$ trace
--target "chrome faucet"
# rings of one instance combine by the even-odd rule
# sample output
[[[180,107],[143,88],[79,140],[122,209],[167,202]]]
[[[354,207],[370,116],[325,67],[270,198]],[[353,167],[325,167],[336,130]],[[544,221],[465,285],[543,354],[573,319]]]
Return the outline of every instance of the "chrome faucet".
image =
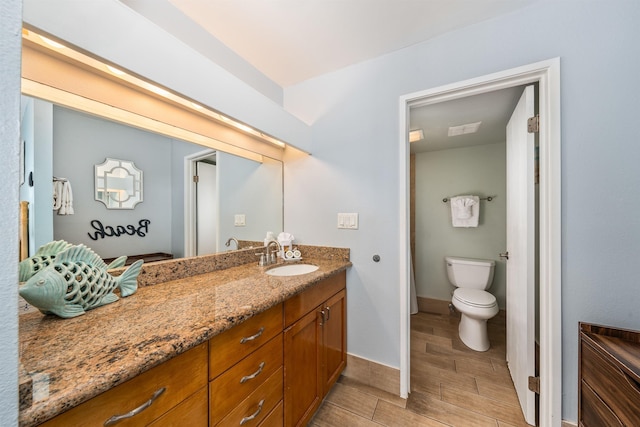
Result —
[[[232,241],[234,241],[236,245],[236,249],[239,249],[239,245],[238,241],[235,237],[231,237],[226,241],[225,245],[226,247],[230,247],[231,240]]]
[[[275,255],[281,251],[281,246],[277,240],[274,239],[269,241],[266,247],[266,263],[269,264],[275,264],[277,261],[277,255]],[[270,247],[275,243],[277,250],[275,254],[273,251],[270,251]]]

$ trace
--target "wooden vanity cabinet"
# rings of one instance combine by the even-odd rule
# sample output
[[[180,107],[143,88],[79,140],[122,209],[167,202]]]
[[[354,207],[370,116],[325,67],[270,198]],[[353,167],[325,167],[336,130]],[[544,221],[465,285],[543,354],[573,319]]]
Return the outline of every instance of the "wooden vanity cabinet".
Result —
[[[640,426],[640,331],[632,331],[584,323],[580,323],[579,372],[579,394],[578,405],[579,425],[583,427],[609,426]]]
[[[284,423],[285,427],[306,425],[320,405],[323,399],[346,366],[346,271],[325,280],[311,288],[285,302],[284,361]]]
[[[181,426],[187,419],[189,427],[206,427],[208,414],[206,389],[207,359],[207,342],[198,346],[119,385],[73,408],[42,424],[43,427],[92,426],[104,426],[106,421],[114,416],[126,414],[150,401],[153,395],[158,395],[149,406],[135,415],[112,424],[118,427],[151,425],[164,426]],[[164,388],[162,394],[157,392]]]
[[[278,412],[273,412],[282,401],[283,379],[283,312],[280,304],[211,339],[209,343],[209,426],[258,426],[268,418],[270,423],[277,422]],[[278,422],[282,426],[282,417]]]
[[[273,427],[306,425],[346,366],[346,272],[341,272],[320,282],[307,290],[277,305],[214,337],[208,341],[44,423],[43,427],[102,426],[112,416],[125,414],[144,405],[156,394],[153,403],[132,417],[115,422],[114,427],[138,426],[169,427],[187,426],[191,427],[218,426]]]

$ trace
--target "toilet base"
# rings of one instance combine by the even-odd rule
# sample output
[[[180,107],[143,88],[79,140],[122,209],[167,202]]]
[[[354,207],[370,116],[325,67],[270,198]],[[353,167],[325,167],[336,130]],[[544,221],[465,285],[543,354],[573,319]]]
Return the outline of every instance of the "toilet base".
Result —
[[[475,351],[483,352],[488,350],[490,347],[490,343],[488,337],[487,324],[487,320],[475,319],[469,317],[461,313],[461,317],[459,325],[459,336],[461,340],[466,346]]]

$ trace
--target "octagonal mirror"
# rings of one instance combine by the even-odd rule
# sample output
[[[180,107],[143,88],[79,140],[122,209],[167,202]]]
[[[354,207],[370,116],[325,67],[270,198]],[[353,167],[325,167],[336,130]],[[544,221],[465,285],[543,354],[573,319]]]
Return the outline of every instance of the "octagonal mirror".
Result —
[[[106,158],[102,164],[95,164],[95,200],[102,202],[109,209],[134,209],[137,204],[143,201],[143,172],[135,166],[132,161],[123,160],[110,158]]]

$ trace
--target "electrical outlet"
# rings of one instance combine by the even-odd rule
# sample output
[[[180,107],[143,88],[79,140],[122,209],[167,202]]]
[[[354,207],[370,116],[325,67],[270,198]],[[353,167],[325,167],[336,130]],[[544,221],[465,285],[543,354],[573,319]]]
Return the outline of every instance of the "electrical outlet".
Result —
[[[245,226],[246,224],[246,218],[245,214],[235,214],[234,223],[235,226]]]

